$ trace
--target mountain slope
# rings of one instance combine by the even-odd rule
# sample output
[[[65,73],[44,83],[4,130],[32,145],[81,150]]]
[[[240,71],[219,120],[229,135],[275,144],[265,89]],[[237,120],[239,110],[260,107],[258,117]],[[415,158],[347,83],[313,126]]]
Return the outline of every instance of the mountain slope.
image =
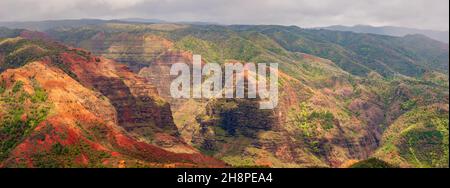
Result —
[[[96,53],[115,59],[147,78],[149,83],[156,86],[161,96],[171,103],[175,123],[182,137],[189,143],[203,152],[235,166],[263,166],[284,167],[341,166],[353,160],[363,160],[372,156],[382,143],[384,132],[401,116],[416,107],[427,106],[437,103],[448,104],[448,73],[445,68],[448,64],[448,45],[416,36],[408,36],[403,38],[329,31],[306,30],[295,27],[269,26],[208,26],[175,25],[171,24],[154,26],[142,24],[125,24],[120,27],[110,25],[49,31],[49,35],[69,44],[89,49]],[[205,63],[212,62],[276,62],[280,63],[280,105],[272,111],[260,111],[255,106],[255,101],[247,100],[175,100],[170,97],[169,84],[174,77],[169,75],[170,65],[179,62],[191,63],[193,54],[201,54]]]
[[[321,30],[303,29],[296,27],[270,26],[222,26],[208,25],[204,26],[176,24],[101,24],[96,26],[68,29],[55,29],[48,32],[51,36],[68,44],[82,47],[125,63],[131,66],[132,70],[137,71],[151,61],[159,52],[152,53],[153,45],[140,38],[150,34],[161,36],[174,42],[177,48],[185,50],[193,50],[197,53],[201,54],[210,62],[223,62],[228,59],[257,62],[286,62],[288,58],[295,58],[295,53],[305,53],[331,60],[344,70],[357,76],[367,76],[372,70],[385,77],[392,77],[400,74],[413,77],[420,77],[428,71],[436,71],[448,74],[448,45],[429,39],[417,36],[395,37],[367,34]],[[129,53],[125,54],[128,50],[134,50],[133,55]],[[133,34],[128,33],[133,30]]]
[[[414,142],[422,144],[424,150],[415,147],[412,154],[421,153],[420,163],[415,162],[407,151],[408,143],[401,141],[412,136],[403,136],[395,130],[401,124],[400,130],[422,123],[416,118],[406,121],[404,117],[415,113],[419,109],[431,114],[435,114],[433,106],[448,106],[448,45],[420,36],[395,37],[320,30],[307,30],[294,27],[272,26],[223,26],[176,24],[139,24],[110,23],[76,28],[53,29],[45,33],[46,37],[55,38],[68,45],[84,48],[92,52],[115,60],[123,65],[112,65],[102,58],[88,58],[90,63],[76,63],[90,56],[88,52],[81,50],[62,56],[60,69],[73,76],[84,86],[96,91],[109,100],[118,113],[118,125],[140,140],[168,151],[187,151],[176,146],[187,148],[180,139],[202,153],[222,160],[233,166],[307,167],[347,167],[358,161],[377,157],[401,167],[414,167],[420,164],[431,167],[441,167],[443,163],[422,160],[428,158],[444,161],[448,152],[442,140],[448,131],[440,125],[421,131],[413,131]],[[169,86],[174,76],[169,75],[170,65],[179,62],[192,63],[192,54],[201,54],[205,63],[246,62],[266,63],[271,62],[279,63],[279,106],[273,110],[258,110],[257,105],[258,100],[235,99],[231,100],[176,100],[170,97]],[[448,120],[448,110],[443,109],[436,116],[440,123]],[[151,100],[139,96],[132,85],[149,93]],[[163,100],[168,101],[173,115],[169,114],[166,105],[162,105],[156,95],[156,89]],[[125,65],[145,79],[130,77]],[[425,153],[432,150],[439,154],[444,154],[444,158],[436,158]],[[434,116],[423,116],[424,121],[435,120]],[[383,152],[386,146],[400,148]],[[142,129],[141,123],[156,125]],[[393,141],[386,139],[389,134],[395,135]],[[160,120],[149,114],[159,114]],[[141,114],[143,118],[136,118],[135,114]],[[174,124],[160,122],[170,122],[172,115]]]
[[[320,29],[334,30],[337,31],[349,31],[359,33],[369,33],[374,34],[394,36],[401,37],[408,35],[411,35],[420,34],[428,37],[448,44],[449,42],[449,32],[447,31],[442,31],[424,30],[408,28],[400,27],[387,26],[381,27],[377,27],[365,25],[347,26],[336,25],[334,26],[324,27]]]
[[[224,166],[222,162],[203,155],[180,139],[174,126],[169,106],[157,94],[153,87],[147,84],[143,85],[140,79],[124,67],[109,60],[93,56],[83,50],[71,49],[44,41],[37,41],[20,38],[2,39],[0,46],[2,62],[7,62],[8,69],[1,73],[0,128],[2,166],[7,167],[167,167],[182,166],[186,167],[195,166],[217,167]],[[38,58],[25,62],[15,61],[13,65],[3,57],[15,57],[26,49],[23,45],[41,49],[47,55],[43,56],[34,53]],[[41,43],[57,48],[56,52]]]
[[[441,167],[448,167],[449,160],[448,153],[448,106],[443,105],[435,105],[433,106],[418,108],[406,113],[396,120],[390,128],[386,132],[384,136],[382,145],[378,150],[375,156],[396,165],[420,168]]]
[[[430,40],[415,41],[416,46],[407,43],[415,37],[392,37],[368,34],[359,34],[347,32],[343,32],[322,30],[310,30],[293,27],[247,26],[235,26],[234,29],[241,32],[258,31],[268,36],[290,51],[306,53],[329,59],[336,63],[340,67],[348,72],[357,75],[367,75],[370,71],[374,71],[384,76],[390,77],[396,74],[401,74],[414,77],[421,76],[425,71],[430,70],[448,72],[448,45]],[[435,54],[431,59],[428,54],[423,52],[423,46],[428,47],[427,52]],[[428,66],[432,63],[439,66]]]

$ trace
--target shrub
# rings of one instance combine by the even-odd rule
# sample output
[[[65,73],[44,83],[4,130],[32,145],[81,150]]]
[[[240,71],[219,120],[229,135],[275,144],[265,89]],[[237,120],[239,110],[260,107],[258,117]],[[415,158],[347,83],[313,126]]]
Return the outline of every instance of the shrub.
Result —
[[[375,158],[369,158],[371,159],[364,160],[356,163],[349,167],[352,168],[399,168],[397,167],[379,159]]]

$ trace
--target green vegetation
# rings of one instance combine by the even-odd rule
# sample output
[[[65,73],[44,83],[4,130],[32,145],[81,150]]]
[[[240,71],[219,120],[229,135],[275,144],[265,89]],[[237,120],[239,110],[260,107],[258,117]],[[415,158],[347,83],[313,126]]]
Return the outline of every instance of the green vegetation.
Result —
[[[231,156],[230,156],[225,156],[227,157],[222,158],[222,160],[229,164],[233,164],[233,167],[245,167],[249,168],[255,166],[255,164],[254,159],[253,159],[250,157]]]
[[[376,35],[351,33],[352,32],[342,32],[323,30],[307,30],[294,27],[270,26],[233,26],[233,30],[241,32],[258,31],[272,39],[286,49],[293,52],[303,52],[332,60],[343,69],[356,75],[367,75],[371,70],[375,71],[384,76],[393,76],[395,72],[414,77],[422,75],[426,67],[441,72],[448,73],[448,48],[446,49],[432,40],[427,40],[426,38],[408,37],[401,38]],[[382,62],[389,62],[388,67]],[[409,61],[414,60],[416,63]]]
[[[405,163],[414,167],[448,167],[449,161],[449,136],[449,127],[448,112],[438,109],[430,107],[426,108],[422,107],[423,108],[417,108],[405,114],[401,117],[389,127],[385,134],[383,143],[384,143],[377,153],[377,156],[383,157],[396,152],[396,157],[392,158],[387,158],[392,164],[401,164],[405,165]]]
[[[445,153],[445,149],[443,146],[443,142],[444,136],[440,131],[436,130],[430,130],[412,129],[402,133],[400,143],[398,143],[399,151],[401,156],[407,160],[412,161],[417,164],[423,167],[429,166],[428,167],[445,165],[445,162],[449,161],[442,161],[441,158]]]
[[[308,118],[309,121],[319,121],[323,128],[323,129],[328,130],[332,129],[334,126],[334,124],[335,118],[333,114],[327,111],[328,112],[317,112],[315,111],[311,113]]]
[[[203,59],[207,61],[208,62],[213,62],[218,63],[223,62],[223,58],[221,56],[220,50],[216,45],[211,43],[212,42],[205,41],[191,36],[187,36],[182,39],[176,42],[176,48],[188,51],[190,51],[195,54],[201,54]]]
[[[382,160],[375,158],[371,158],[363,161],[360,161],[350,166],[350,168],[399,168],[386,162]]]
[[[54,55],[66,49],[61,46],[54,43],[38,40],[32,40],[24,39],[19,37],[17,38],[12,38],[4,40],[0,44],[0,53],[3,58],[0,62],[4,61],[1,65],[2,69],[15,68],[20,67],[30,62],[41,59],[44,57]]]
[[[68,75],[75,80],[78,80],[78,78],[76,74],[70,70],[70,67],[64,62],[63,61],[59,55],[51,55],[50,57],[52,61],[52,65],[53,65],[57,67],[63,71]]]
[[[291,109],[288,116],[290,125],[291,124],[298,128],[300,134],[300,138],[306,143],[311,151],[315,153],[319,153],[321,148],[320,141],[321,137],[329,131],[335,127],[334,124],[336,120],[334,116],[331,112],[325,111],[314,111],[307,103],[303,102],[297,108]]]
[[[33,78],[32,82],[34,90],[34,94],[30,96],[32,102],[35,103],[42,103],[46,101],[48,97],[46,91],[38,85],[40,84],[35,80]]]
[[[4,93],[6,90],[6,84],[5,80],[1,80],[0,83],[0,95]]]
[[[107,51],[108,46],[91,44],[91,38],[100,31],[104,33],[107,38],[113,40],[117,34],[121,34],[125,31],[135,35],[154,34],[168,38],[176,44],[174,48],[190,51],[201,54],[208,61],[221,63],[228,59],[252,62],[291,62],[298,59],[298,53],[306,53],[331,60],[340,68],[352,74],[360,76],[367,76],[370,72],[375,72],[385,77],[394,77],[397,73],[418,78],[424,75],[429,69],[441,73],[448,74],[448,49],[441,44],[429,39],[416,36],[396,37],[336,31],[303,29],[296,27],[272,26],[241,26],[194,25],[175,29],[161,30],[149,25],[143,29],[137,24],[124,27],[95,26],[62,30],[57,29],[49,31],[52,36],[67,43],[85,47],[92,51]],[[126,53],[113,58],[118,59],[130,59]]]
[[[41,60],[46,57],[50,57],[52,65],[56,66],[62,70],[67,74],[76,80],[77,80],[76,74],[72,72],[68,66],[61,60],[60,53],[65,51],[74,53],[86,59],[89,59],[91,54],[87,52],[81,50],[73,49],[67,49],[66,47],[59,44],[51,41],[39,40],[40,39],[34,40],[26,39],[19,37],[14,38],[10,38],[3,40],[0,44],[0,57],[4,57],[0,61],[0,73],[4,70],[11,68],[17,68],[26,65],[26,64],[37,60]]]
[[[104,151],[97,151],[87,144],[83,142],[77,144],[66,146],[60,143],[54,143],[49,151],[42,151],[37,153],[32,156],[32,160],[35,167],[42,168],[72,168],[89,167],[94,168],[105,167],[101,162],[106,158],[111,157],[110,154]],[[78,161],[82,155],[87,157],[88,161],[86,165]]]
[[[416,106],[417,102],[414,100],[409,100],[401,104],[401,109],[405,111],[411,110],[412,109]]]
[[[308,104],[303,102],[299,105],[298,109],[292,109],[290,113],[290,122],[300,128],[302,136],[309,138],[317,137],[319,133],[316,127],[320,126],[323,130],[327,131],[334,128],[334,123],[335,119],[334,115],[330,112],[326,111],[314,111]]]
[[[0,159],[5,159],[14,148],[25,138],[29,135],[30,131],[34,129],[39,123],[45,120],[49,110],[48,104],[46,102],[47,96],[44,90],[36,83],[33,84],[33,87],[36,92],[31,95],[27,93],[23,90],[23,82],[17,80],[9,91],[7,88],[0,96],[0,102],[3,115],[0,119]],[[26,101],[32,102],[30,104]]]

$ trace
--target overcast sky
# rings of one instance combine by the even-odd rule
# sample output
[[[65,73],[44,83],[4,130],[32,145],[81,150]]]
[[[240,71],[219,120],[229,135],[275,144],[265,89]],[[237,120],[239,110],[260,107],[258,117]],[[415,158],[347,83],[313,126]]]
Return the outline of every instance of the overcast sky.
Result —
[[[224,24],[265,24],[296,25],[302,27],[312,27],[334,25],[350,25],[361,24],[379,26],[389,25],[438,30],[449,30],[449,0],[0,0],[0,21],[23,21],[57,19],[98,18],[105,19],[128,18],[150,18],[171,21],[199,21],[214,22]]]

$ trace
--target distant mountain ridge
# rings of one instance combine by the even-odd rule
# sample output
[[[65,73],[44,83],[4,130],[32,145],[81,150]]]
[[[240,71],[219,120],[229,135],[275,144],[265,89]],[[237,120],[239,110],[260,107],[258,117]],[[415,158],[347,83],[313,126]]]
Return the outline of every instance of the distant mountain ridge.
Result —
[[[448,31],[444,31],[426,30],[410,28],[390,26],[374,27],[375,26],[363,25],[347,26],[339,25],[332,25],[334,26],[324,27],[320,28],[323,29],[339,31],[349,31],[359,33],[365,33],[385,35],[402,37],[407,35],[418,34],[424,35],[428,37],[442,42],[449,43],[449,33]]]
[[[42,31],[64,27],[70,27],[74,28],[109,23],[140,23],[144,24],[171,23],[181,24],[200,25],[221,25],[220,23],[196,21],[177,21],[173,22],[159,19],[131,18],[125,18],[121,19],[113,19],[109,20],[99,19],[70,19],[56,20],[34,21],[6,22],[0,22],[0,27],[5,27],[15,29],[24,29]],[[348,31],[358,33],[363,33],[384,35],[402,37],[409,35],[420,34],[441,42],[449,43],[449,31],[443,31],[427,30],[411,28],[391,26],[384,26],[378,27],[367,25],[343,26],[345,25],[331,25],[333,26],[314,28],[317,29],[323,29],[337,31]]]
[[[274,47],[275,53],[279,51],[281,56],[284,50],[297,53],[305,53],[332,60],[340,67],[349,72],[356,75],[364,75],[374,71],[384,76],[392,76],[398,73],[409,76],[420,76],[427,70],[435,70],[439,72],[448,73],[448,44],[417,35],[410,35],[403,37],[396,37],[381,35],[335,31],[327,29],[305,29],[294,26],[258,25],[221,25],[198,22],[192,23],[186,22],[172,23],[161,20],[151,19],[128,18],[119,20],[104,20],[92,19],[70,20],[59,20],[36,22],[0,22],[0,30],[4,37],[12,37],[21,31],[16,28],[41,31],[50,34],[52,38],[62,40],[76,46],[79,40],[84,40],[97,34],[106,34],[112,32],[110,26],[124,32],[132,29],[138,25],[141,29],[140,33],[154,29],[173,30],[171,34],[175,41],[178,36],[192,35],[207,41],[214,41],[223,38],[218,36],[229,36],[223,42],[240,43],[252,50],[255,54],[247,53],[234,56],[232,59],[245,60],[258,60],[258,55],[264,51],[253,42],[245,39],[247,35],[252,33],[258,37],[264,38]],[[223,61],[220,50],[212,48],[214,60]],[[15,28],[15,30],[1,29],[2,27]],[[175,28],[184,28],[179,31]],[[419,46],[410,44],[420,44]],[[211,55],[206,52],[206,56]]]
[[[80,27],[97,25],[109,23],[124,23],[147,24],[167,24],[171,23],[178,24],[203,25],[218,25],[220,24],[211,22],[191,21],[177,21],[173,22],[157,19],[130,18],[125,18],[121,19],[113,19],[109,20],[97,19],[69,19],[55,20],[33,21],[6,22],[0,22],[0,27],[5,27],[13,29],[23,29],[39,31],[44,31],[59,28],[76,28]]]
[[[95,19],[68,19],[66,20],[56,20],[34,21],[12,22],[0,22],[0,27],[4,27],[16,29],[24,29],[40,31],[44,31],[49,29],[65,27],[79,27],[104,23],[109,22],[105,20]]]

